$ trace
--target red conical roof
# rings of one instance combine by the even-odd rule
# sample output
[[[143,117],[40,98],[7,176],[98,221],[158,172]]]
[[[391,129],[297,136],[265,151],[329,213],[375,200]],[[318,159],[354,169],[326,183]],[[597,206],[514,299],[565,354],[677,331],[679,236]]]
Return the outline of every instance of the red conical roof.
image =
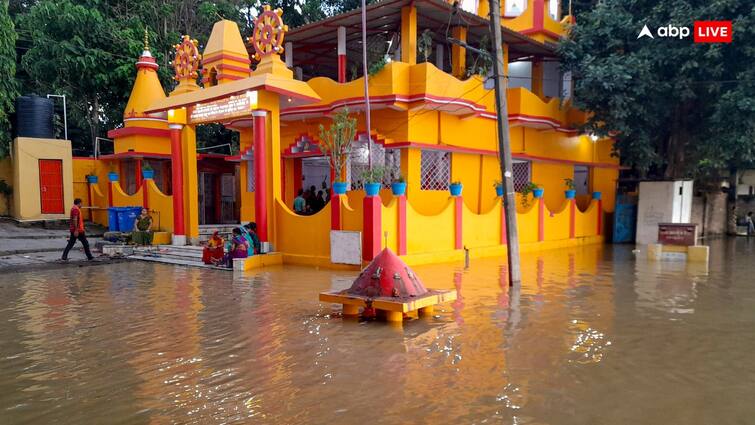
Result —
[[[413,271],[397,256],[390,250],[386,248],[379,254],[372,261],[362,272],[347,292],[348,294],[370,297],[413,297],[425,295],[428,291]]]

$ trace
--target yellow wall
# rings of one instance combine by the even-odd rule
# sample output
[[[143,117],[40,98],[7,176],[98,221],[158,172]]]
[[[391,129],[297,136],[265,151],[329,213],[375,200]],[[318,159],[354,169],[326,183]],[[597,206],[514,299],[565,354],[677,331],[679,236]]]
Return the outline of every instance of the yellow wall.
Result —
[[[278,199],[274,210],[276,227],[277,243],[274,248],[285,255],[283,261],[308,264],[317,264],[328,263],[330,258],[330,232],[331,206],[329,202],[319,213],[309,216],[297,215]]]
[[[531,178],[532,182],[536,183],[545,190],[543,197],[545,201],[547,208],[554,210],[559,209],[565,200],[565,193],[566,188],[564,179],[569,178],[573,178],[574,170],[574,165],[533,162]]]
[[[407,202],[407,254],[423,254],[437,252],[450,251],[454,249],[455,240],[454,231],[454,199],[447,198],[443,209],[439,214],[433,215],[424,215],[417,211],[410,202]]]
[[[389,148],[392,144],[409,142],[424,145],[450,148],[477,149],[482,152],[452,151],[452,180],[460,180],[464,186],[464,202],[471,211],[478,213],[490,210],[496,202],[494,181],[501,179],[497,154],[497,137],[494,119],[459,113],[460,107],[449,107],[421,102],[406,103],[396,100],[390,108],[376,107],[372,112],[372,131]],[[612,211],[618,160],[611,156],[611,139],[594,142],[587,136],[579,136],[549,128],[539,128],[513,121],[510,133],[512,153],[516,158],[532,160],[532,180],[545,188],[545,202],[550,209],[558,209],[564,200],[565,178],[572,178],[574,163],[591,166],[593,190],[601,190],[607,211]],[[372,97],[424,95],[452,99],[462,99],[483,107],[489,115],[495,112],[493,92],[483,89],[480,78],[474,77],[462,81],[428,63],[412,65],[394,61],[370,79]],[[546,118],[564,128],[573,125],[575,117],[584,120],[584,114],[555,99],[543,99],[523,88],[508,89],[509,113]],[[407,196],[416,210],[424,215],[435,215],[442,211],[449,196],[447,191],[421,191],[420,186],[421,148],[403,148],[401,152],[402,172],[407,181]],[[363,89],[361,79],[342,84],[319,76],[307,82],[323,99],[318,105],[336,105],[339,101],[361,98]],[[288,120],[281,130],[281,143],[284,148],[291,144],[303,133],[318,141],[318,124],[330,125],[329,118],[308,117],[307,119]],[[365,130],[364,113],[354,112],[359,131]],[[292,175],[287,172],[286,188],[295,186]],[[588,196],[577,203],[584,209],[591,200]],[[358,200],[350,194],[352,204]]]
[[[73,203],[74,195],[72,177],[72,159],[70,142],[66,140],[23,138],[16,138],[13,143],[12,149],[13,153],[13,181],[20,184],[14,184],[12,216],[22,220],[28,220],[54,218],[65,218]],[[39,159],[53,159],[62,161],[62,169],[64,208],[63,214],[41,214],[40,182],[39,177]]]
[[[153,222],[157,227],[154,229],[169,232],[173,232],[173,202],[172,197],[161,192],[152,179],[145,180],[148,196],[149,208],[153,217]]]

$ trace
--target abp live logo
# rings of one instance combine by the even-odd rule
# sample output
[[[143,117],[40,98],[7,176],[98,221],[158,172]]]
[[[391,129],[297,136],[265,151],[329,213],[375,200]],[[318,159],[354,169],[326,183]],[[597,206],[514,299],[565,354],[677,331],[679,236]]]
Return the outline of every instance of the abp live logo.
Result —
[[[694,21],[694,43],[732,43],[732,21]]]

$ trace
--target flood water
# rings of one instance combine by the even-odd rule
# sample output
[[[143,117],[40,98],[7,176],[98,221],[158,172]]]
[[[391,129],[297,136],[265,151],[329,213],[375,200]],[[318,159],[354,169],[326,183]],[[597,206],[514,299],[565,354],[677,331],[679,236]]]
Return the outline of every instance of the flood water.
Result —
[[[712,241],[710,269],[675,261],[655,263],[636,257],[628,246],[595,246],[524,255],[524,285],[509,291],[504,268],[498,260],[473,260],[469,271],[458,265],[424,266],[414,268],[427,287],[459,289],[459,300],[436,310],[436,317],[404,323],[403,330],[384,323],[343,321],[332,306],[317,302],[318,291],[347,287],[356,273],[295,267],[273,268],[241,276],[226,272],[140,263],[129,263],[1,275],[0,285],[0,424],[43,423],[71,424],[98,423],[155,424],[171,423],[372,424],[424,423],[609,424],[742,424],[755,422],[755,239]]]

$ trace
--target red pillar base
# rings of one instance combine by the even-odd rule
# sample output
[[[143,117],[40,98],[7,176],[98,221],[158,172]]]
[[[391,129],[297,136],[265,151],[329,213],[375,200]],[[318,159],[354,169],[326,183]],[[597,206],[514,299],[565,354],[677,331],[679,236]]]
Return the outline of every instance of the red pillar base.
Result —
[[[150,210],[149,209],[149,193],[148,184],[147,184],[150,179],[144,179],[141,184],[142,189],[143,201],[143,208]]]
[[[544,219],[545,205],[543,197],[538,198],[538,241],[544,241]]]
[[[382,205],[380,197],[375,196],[365,197],[363,201],[363,261],[370,261],[376,257],[381,251],[381,238],[382,222],[381,224]]]
[[[407,255],[407,223],[406,204],[407,200],[405,195],[397,196],[397,205],[398,215],[397,219],[398,227],[398,255]]]
[[[330,201],[331,207],[331,230],[342,230],[341,217],[341,202],[340,195],[333,194]]]
[[[454,196],[455,206],[455,249],[459,250],[463,248],[462,238],[463,234],[463,201],[462,196]]]
[[[573,198],[569,202],[569,212],[569,238],[575,238],[576,216],[576,202]]]

